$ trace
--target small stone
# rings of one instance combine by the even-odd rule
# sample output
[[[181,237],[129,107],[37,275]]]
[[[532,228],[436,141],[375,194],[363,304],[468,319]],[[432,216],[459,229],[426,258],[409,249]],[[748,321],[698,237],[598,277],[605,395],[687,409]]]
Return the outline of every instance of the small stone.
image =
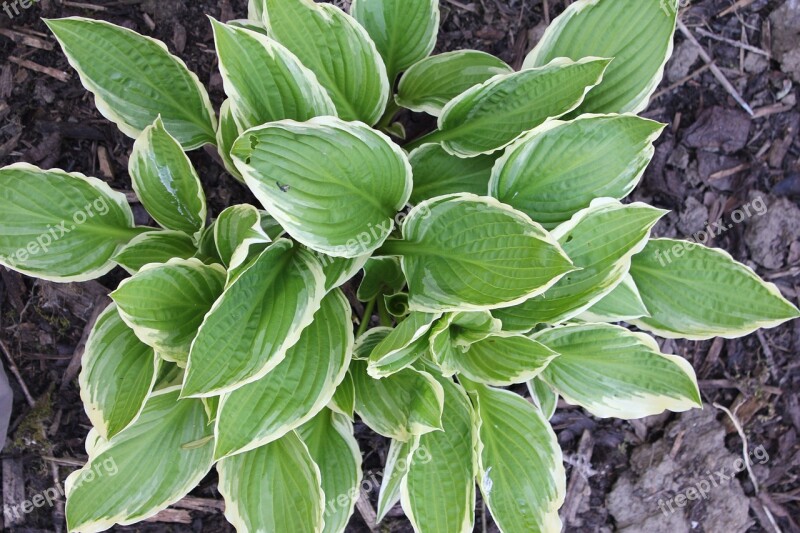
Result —
[[[672,57],[667,65],[666,70],[667,77],[670,82],[676,82],[687,76],[691,70],[692,66],[696,63],[699,58],[699,52],[696,46],[692,43],[688,41],[684,41],[676,47]]]

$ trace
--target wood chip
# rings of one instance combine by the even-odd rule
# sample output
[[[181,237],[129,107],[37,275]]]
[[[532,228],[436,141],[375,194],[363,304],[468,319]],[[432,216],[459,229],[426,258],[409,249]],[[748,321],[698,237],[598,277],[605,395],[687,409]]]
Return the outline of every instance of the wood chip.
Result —
[[[165,509],[156,515],[145,520],[145,522],[158,523],[167,523],[190,524],[192,523],[192,518],[188,510]]]
[[[17,43],[27,46],[44,50],[50,51],[54,49],[54,45],[52,42],[18,31],[6,28],[0,28],[0,35],[2,35]]]
[[[587,466],[591,466],[591,459],[593,452],[594,444],[594,440],[589,430],[584,430],[578,448],[576,456],[576,466],[572,470],[565,498],[565,502],[561,511],[562,516],[566,525],[574,523],[581,503],[591,495],[591,489],[588,483]]]
[[[29,70],[44,74],[63,82],[67,82],[70,80],[70,76],[67,72],[52,68],[43,66],[28,60],[22,59],[15,56],[9,56],[8,61],[9,61]]]

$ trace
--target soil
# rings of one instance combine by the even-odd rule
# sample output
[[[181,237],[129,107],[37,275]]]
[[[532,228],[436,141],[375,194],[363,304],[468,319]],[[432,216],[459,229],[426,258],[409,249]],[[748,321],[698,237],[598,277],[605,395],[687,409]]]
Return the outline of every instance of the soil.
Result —
[[[700,342],[665,341],[662,348],[685,357],[695,366],[707,406],[703,412],[663,415],[633,422],[595,419],[579,409],[563,406],[552,420],[568,464],[569,489],[563,513],[567,531],[683,532],[800,531],[800,359],[800,321],[741,339]],[[756,116],[751,117],[706,66],[696,44],[677,34],[675,56],[646,116],[671,124],[658,143],[654,160],[634,198],[673,211],[656,230],[661,236],[698,237],[717,221],[723,224],[708,244],[723,248],[778,286],[785,296],[797,303],[800,280],[800,113],[796,104],[800,91],[800,3],[795,0],[699,0],[683,3],[682,20]],[[40,0],[13,19],[0,10],[0,165],[21,161],[99,176],[121,191],[131,190],[126,168],[132,142],[99,114],[39,17],[92,16],[118,23],[163,40],[206,84],[216,105],[224,98],[206,13],[222,20],[245,17],[246,0],[144,0],[88,1]],[[1,457],[4,503],[17,502],[51,488],[86,458],[83,442],[90,425],[81,405],[75,377],[86,330],[123,274],[115,272],[93,283],[61,285],[32,280],[0,267],[0,340],[5,364],[16,397],[9,436]],[[517,67],[542,33],[545,23],[563,10],[565,0],[443,0],[439,51],[471,47],[492,52]],[[220,513],[221,501],[212,475],[187,499],[144,525],[113,528],[117,531],[188,532],[232,531]],[[244,188],[226,174],[208,151],[190,154],[204,182],[213,216],[232,203],[254,201]],[[65,531],[62,502],[16,518],[6,513],[4,528],[18,532]],[[760,449],[767,458],[710,490],[707,498],[691,498],[690,489],[718,468],[731,468],[743,452],[744,437],[751,453]],[[380,473],[389,444],[357,424],[367,479]],[[376,531],[412,531],[398,507]],[[476,531],[497,531],[479,501]],[[348,531],[371,531],[357,512]],[[140,206],[134,206],[139,224],[150,222]],[[414,118],[410,134],[431,123]],[[378,487],[368,494],[374,506]],[[729,408],[730,416],[712,404]]]

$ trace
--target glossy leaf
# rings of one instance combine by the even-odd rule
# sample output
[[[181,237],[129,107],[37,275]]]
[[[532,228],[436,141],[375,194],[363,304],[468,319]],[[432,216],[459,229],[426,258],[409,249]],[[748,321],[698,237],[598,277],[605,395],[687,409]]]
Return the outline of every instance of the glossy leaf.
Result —
[[[433,50],[436,43],[440,19],[439,0],[354,0],[351,6],[351,14],[368,32],[382,57],[388,73],[388,81],[392,86],[398,74],[428,56]]]
[[[217,438],[215,457],[219,458],[253,449],[277,439],[311,419],[331,401],[335,390],[344,378],[348,368],[354,343],[349,304],[341,291],[337,290],[325,297],[311,324],[303,330],[297,343],[288,350],[284,360],[263,377],[222,396],[215,432]]]
[[[574,2],[557,18],[552,22],[537,45],[525,59],[523,68],[543,66],[555,58],[566,57],[577,60],[588,55],[614,58],[601,85],[592,91],[580,107],[577,113],[604,113],[641,112],[647,107],[649,99],[661,80],[665,64],[671,55],[678,8],[676,0],[579,0]]]
[[[0,264],[17,271],[46,280],[62,282],[84,281],[100,277],[114,268],[113,258],[119,250],[140,232],[133,228],[133,216],[124,195],[113,191],[101,180],[59,170],[45,171],[24,163],[19,163],[0,169]]]
[[[207,314],[192,346],[182,392],[183,396],[214,396],[234,390],[261,378],[283,361],[289,348],[296,344],[302,331],[310,324],[324,297],[324,275],[318,261],[307,251],[294,246],[289,240],[281,239],[270,246],[229,286]]]
[[[666,212],[641,203],[623,204],[611,199],[596,199],[590,207],[577,213],[570,221],[559,226],[553,232],[566,253],[580,270],[567,274],[544,294],[528,300],[517,306],[505,309],[496,310],[493,314],[503,321],[504,329],[511,331],[529,331],[539,324],[555,324],[564,322],[577,316],[609,293],[623,281],[629,270],[632,256],[643,249],[649,237],[651,229]]]
[[[483,153],[489,154],[503,148],[514,141],[522,134],[540,125],[550,118],[558,118],[579,106],[588,91],[602,80],[604,72],[610,60],[593,57],[587,57],[574,62],[564,58],[555,60],[545,66],[504,75],[499,75],[464,92],[445,106],[438,120],[439,130],[419,142],[441,142],[445,150],[460,157],[472,157]]]
[[[316,116],[335,115],[336,109],[327,92],[319,83],[315,75],[301,64],[295,55],[274,40],[256,31],[220,23],[212,19],[217,53],[225,91],[229,98],[232,114],[240,129],[244,130],[270,122],[286,119],[304,121]]]
[[[195,74],[190,72],[183,61],[169,53],[164,43],[122,27],[103,21],[78,17],[44,20],[58,40],[71,65],[78,73],[84,86],[94,94],[96,105],[101,114],[118,126],[122,132],[132,138],[136,138],[161,115],[168,132],[186,149],[193,149],[215,141],[216,118],[207,93]]]
[[[514,532],[560,532],[562,525],[558,512],[565,499],[566,479],[561,450],[556,436],[546,419],[536,407],[512,392],[469,383],[467,389],[474,398],[478,419],[478,484],[494,519],[501,531]]]
[[[365,29],[354,19],[331,4],[317,4],[310,0],[264,0],[265,9],[264,20],[270,35],[296,55],[304,65],[316,74],[318,80],[327,91],[336,107],[338,116],[347,121],[359,120],[371,126],[376,123],[384,111],[389,95],[389,84],[385,67],[378,51]]]
[[[403,151],[382,134],[359,123],[347,123],[332,117],[321,117],[301,124],[290,121],[272,123],[246,132],[234,145],[233,158],[249,187],[267,210],[291,236],[316,251],[338,257],[356,257],[368,254],[380,246],[392,230],[394,217],[405,205],[409,198],[412,186],[410,166]]]
[[[513,69],[503,61],[490,54],[475,50],[458,50],[428,57],[411,66],[402,77],[398,86],[397,103],[403,107],[415,111],[428,113],[438,117],[445,105],[463,92],[496,76],[513,73]]]
[[[413,310],[430,312],[445,311],[483,310],[514,305],[543,292],[574,267],[555,240],[537,224],[524,215],[490,198],[464,194],[439,197],[419,204],[409,214],[402,227],[403,240],[389,240],[379,253],[385,255],[399,255],[409,288],[410,304]]]
[[[355,409],[364,422],[375,432],[387,437],[406,442],[415,435],[441,430],[441,420],[444,397],[442,387],[429,373],[411,368],[407,368],[377,381],[368,375],[366,361],[354,360],[351,367],[356,393]]]
[[[424,454],[417,453],[409,463],[408,472],[403,479],[401,489],[403,509],[417,532],[429,532],[438,533],[472,531],[474,522],[476,457],[477,436],[474,430],[474,416],[471,404],[462,387],[449,380],[440,378],[439,382],[443,386],[445,399],[442,421],[443,431],[422,435],[419,440],[419,448]]]
[[[184,233],[169,230],[149,231],[134,238],[118,253],[113,257],[113,261],[127,270],[130,274],[135,274],[144,266],[151,263],[163,264],[174,258],[189,259],[197,253],[197,248],[192,238]]]
[[[315,463],[307,447],[295,432],[290,432],[280,439],[254,450],[221,460],[217,465],[219,476],[219,490],[225,500],[225,516],[238,531],[272,533],[299,532],[315,532],[322,531],[324,520],[324,494],[322,489],[320,469]]]
[[[165,228],[183,232],[193,236],[204,227],[207,212],[205,195],[197,173],[178,141],[168,133],[160,117],[152,125],[147,127],[135,142],[129,164],[129,170],[134,190],[144,206],[156,222]]]
[[[627,196],[639,182],[654,153],[653,143],[663,129],[663,124],[631,115],[587,115],[568,122],[549,121],[526,134],[508,148],[493,169],[489,186],[491,195],[525,213],[548,229],[566,221],[580,210],[588,207],[593,199],[603,197],[621,199]]]
[[[633,258],[631,274],[639,290],[643,301],[651,316],[632,320],[634,325],[663,337],[701,340],[715,337],[736,338],[749,334],[760,328],[770,328],[800,316],[797,308],[785,299],[774,284],[762,281],[750,268],[735,261],[727,252],[693,243],[668,239],[656,239],[649,242],[643,251]]]
[[[98,436],[87,438],[88,464],[70,475],[66,483],[67,502],[66,514],[68,530],[90,533],[107,530],[115,524],[130,525],[151,517],[184,497],[206,476],[212,465],[213,440],[202,402],[194,399],[178,400],[178,389],[168,389],[155,394],[149,398],[139,418],[129,427],[108,441]]]
[[[321,533],[339,533],[344,532],[359,497],[362,477],[360,448],[353,433],[353,424],[346,417],[325,409],[310,421],[298,429],[298,433],[308,448],[310,455],[321,471],[321,484],[325,495],[324,526]]]
[[[81,362],[82,368],[79,377],[81,396],[87,415],[100,436],[106,440],[116,435],[137,419],[155,383],[159,366],[159,360],[152,348],[141,342],[134,333],[120,318],[115,305],[111,304],[99,316],[88,339]]]
[[[561,354],[542,373],[541,378],[570,403],[580,405],[596,416],[632,419],[659,414],[665,410],[680,412],[702,406],[700,395],[694,371],[689,363],[679,356],[662,354],[654,339],[643,333],[634,333],[622,327],[605,324],[583,324],[547,329],[533,337]]]
[[[413,189],[410,200],[412,204],[417,204],[425,200],[444,195],[460,193],[471,193],[483,196],[487,195],[489,180],[497,157],[490,155],[481,155],[467,159],[457,157],[449,153],[437,144],[426,144],[411,152],[409,160],[413,170]]]
[[[184,365],[187,360],[190,346],[206,314],[223,291],[225,279],[225,271],[217,266],[208,266],[195,259],[184,260],[174,259],[163,265],[149,265],[121,284],[111,295],[118,307],[120,316],[131,327],[142,342],[154,348],[160,356],[170,361]]]

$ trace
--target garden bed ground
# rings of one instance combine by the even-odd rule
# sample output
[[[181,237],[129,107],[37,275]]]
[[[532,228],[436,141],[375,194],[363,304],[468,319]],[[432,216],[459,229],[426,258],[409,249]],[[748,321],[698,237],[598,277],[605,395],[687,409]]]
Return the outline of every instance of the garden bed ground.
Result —
[[[800,357],[800,321],[742,339],[699,342],[667,341],[665,349],[687,357],[696,368],[707,407],[703,412],[661,416],[634,422],[598,420],[565,405],[552,420],[568,462],[569,489],[563,513],[567,531],[687,532],[800,531]],[[712,243],[752,266],[796,303],[800,281],[800,136],[800,114],[796,103],[800,78],[800,2],[793,0],[696,0],[685,9],[682,18],[695,43],[679,31],[674,58],[646,116],[671,124],[658,143],[656,157],[635,197],[674,211],[656,228],[659,235],[689,237],[719,220]],[[21,161],[102,177],[119,190],[130,190],[126,169],[132,142],[101,117],[39,18],[77,15],[100,17],[162,39],[202,78],[218,106],[222,98],[222,83],[216,69],[211,30],[204,14],[224,20],[245,16],[247,0],[141,0],[93,1],[40,0],[12,19],[0,10],[0,165]],[[77,360],[89,325],[121,278],[117,271],[94,283],[61,285],[31,280],[0,267],[0,348],[7,369],[11,359],[18,375],[9,374],[16,397],[8,443],[2,453],[3,502],[10,505],[53,487],[86,458],[82,442],[89,427],[76,387]],[[443,20],[438,49],[476,48],[492,52],[518,67],[548,20],[565,8],[563,0],[442,0]],[[212,475],[187,499],[148,523],[115,531],[229,532]],[[253,200],[239,184],[225,174],[208,153],[192,153],[209,196],[212,215],[231,203]],[[18,532],[64,531],[63,501],[17,518],[6,512],[3,527]],[[389,444],[358,425],[368,479],[378,479]],[[368,505],[352,519],[350,531],[412,531],[398,507],[381,527],[367,527]],[[726,480],[715,476],[722,468],[729,477],[743,449],[738,424],[749,442],[758,492],[746,471]],[[752,119],[720,81],[722,77],[755,111]],[[497,531],[478,503],[477,531]],[[713,406],[712,402],[730,408],[736,421]],[[716,61],[717,73],[704,62],[704,52]],[[137,222],[148,223],[147,215],[136,205]],[[712,478],[716,483],[706,492],[701,482]],[[375,502],[377,485],[368,496]]]

